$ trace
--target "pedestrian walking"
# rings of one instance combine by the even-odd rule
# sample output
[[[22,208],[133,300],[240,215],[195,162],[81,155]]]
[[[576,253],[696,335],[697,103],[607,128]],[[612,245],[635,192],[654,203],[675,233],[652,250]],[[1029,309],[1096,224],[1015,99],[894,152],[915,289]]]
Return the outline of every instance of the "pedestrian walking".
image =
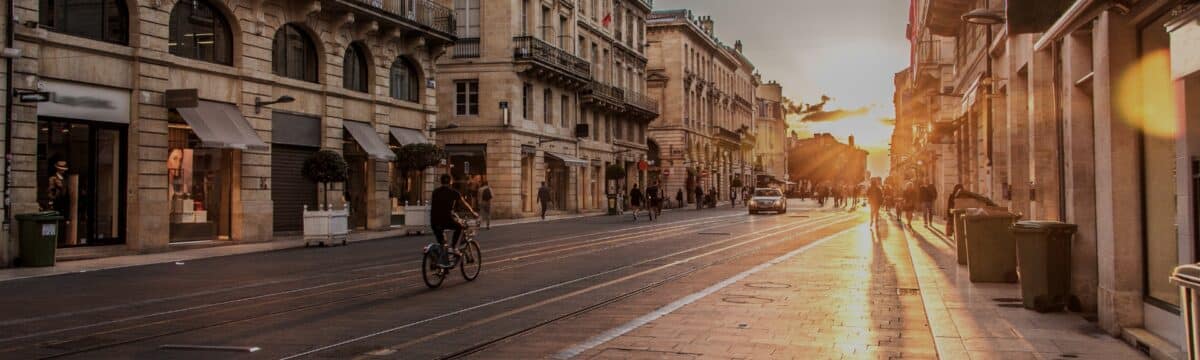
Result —
[[[706,199],[708,204],[708,207],[712,208],[716,208],[717,198],[717,192],[715,186],[709,189]]]
[[[701,210],[703,207],[703,203],[704,193],[701,186],[697,185],[694,190],[695,200],[697,210]]]
[[[488,181],[483,181],[479,191],[480,195],[479,206],[479,211],[486,229],[490,229],[491,211],[491,202],[494,196],[490,187]]]
[[[936,186],[932,183],[927,183],[922,188],[922,196],[924,211],[924,220],[926,225],[931,227],[934,213],[934,207],[937,197],[937,191]]]
[[[879,178],[872,178],[866,193],[868,204],[870,208],[870,223],[873,228],[877,225],[879,216],[880,209],[884,202],[884,191],[880,184]]]
[[[664,197],[659,182],[655,181],[650,186],[646,188],[645,192],[648,202],[648,211],[650,216],[650,220],[654,221],[661,216],[661,212],[662,210]]]
[[[630,207],[633,212],[633,219],[635,223],[638,218],[638,214],[643,206],[644,198],[644,194],[640,188],[638,184],[634,183],[633,188],[629,192],[629,199]]]
[[[729,196],[731,203],[731,208],[735,208],[737,202],[738,192],[736,188],[731,188],[729,191]]]
[[[907,221],[907,225],[911,227],[913,216],[922,202],[920,187],[915,184],[910,182],[911,183],[906,184],[903,194],[904,206],[904,216]]]
[[[537,195],[537,200],[541,206],[541,219],[546,221],[546,215],[548,210],[550,199],[550,190],[547,186],[545,182],[541,182],[541,186],[538,190]]]
[[[684,192],[682,188],[677,191],[677,192],[675,196],[675,199],[677,203],[677,208],[678,208],[682,209],[685,205],[684,200]]]
[[[623,215],[625,210],[627,206],[625,202],[627,197],[626,198],[624,187],[619,187],[616,193],[617,199],[617,211],[619,215]]]

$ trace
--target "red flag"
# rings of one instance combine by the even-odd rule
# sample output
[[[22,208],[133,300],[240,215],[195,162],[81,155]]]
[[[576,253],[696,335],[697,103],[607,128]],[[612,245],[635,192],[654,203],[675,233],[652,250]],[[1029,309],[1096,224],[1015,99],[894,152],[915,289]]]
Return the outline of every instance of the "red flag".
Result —
[[[602,25],[606,27],[610,24],[612,20],[612,17],[611,12],[610,14],[606,14],[604,18],[602,20]]]

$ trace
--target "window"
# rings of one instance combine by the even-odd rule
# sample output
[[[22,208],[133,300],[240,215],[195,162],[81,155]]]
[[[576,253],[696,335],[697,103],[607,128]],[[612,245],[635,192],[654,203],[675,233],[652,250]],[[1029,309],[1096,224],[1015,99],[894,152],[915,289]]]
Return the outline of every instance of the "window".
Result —
[[[128,10],[123,0],[92,0],[88,1],[72,0],[39,0],[40,14],[39,22],[41,26],[54,31],[81,37],[118,44],[128,44]]]
[[[547,7],[542,7],[541,28],[541,32],[542,40],[547,42],[551,41],[549,32],[551,28],[549,24],[550,13],[550,9]]]
[[[592,116],[593,121],[590,127],[591,127],[590,131],[592,136],[592,140],[599,141],[600,123],[601,119],[599,113],[595,113],[593,117]]]
[[[180,0],[174,7],[171,14],[168,46],[170,54],[204,61],[232,65],[232,52],[231,31],[223,15],[205,0]]]
[[[543,96],[543,108],[544,112],[543,116],[543,120],[545,124],[552,124],[552,90],[545,88]]]
[[[420,77],[416,65],[412,62],[405,58],[401,57],[396,59],[391,66],[390,73],[390,93],[392,98],[420,103]]]
[[[480,0],[455,0],[455,18],[457,25],[457,35],[460,37],[471,38],[475,38],[479,37],[480,31]]]
[[[363,92],[367,92],[369,85],[369,69],[365,52],[362,48],[362,44],[356,42],[348,46],[344,55],[343,68],[343,87],[352,90]]]
[[[296,26],[291,24],[286,24],[276,32],[273,45],[273,71],[276,75],[313,82],[318,82],[318,64],[316,48],[310,37]]]
[[[529,10],[529,4],[530,0],[522,0],[521,14],[520,33],[523,35],[529,35],[529,24],[528,20]]]
[[[533,85],[529,83],[524,83],[523,87],[522,100],[522,112],[524,119],[528,120],[532,120],[531,115],[531,111],[533,108],[533,102],[532,98],[533,94]]]
[[[569,103],[570,101],[568,95],[561,95],[561,102],[560,115],[561,126],[565,128],[569,126]]]
[[[567,18],[564,16],[560,16],[559,29],[558,27],[559,39],[559,47],[562,49],[567,49],[568,42],[570,38],[567,23]]]
[[[479,96],[478,91],[479,87],[478,80],[455,81],[456,88],[455,107],[455,114],[458,116],[474,116],[478,115]]]

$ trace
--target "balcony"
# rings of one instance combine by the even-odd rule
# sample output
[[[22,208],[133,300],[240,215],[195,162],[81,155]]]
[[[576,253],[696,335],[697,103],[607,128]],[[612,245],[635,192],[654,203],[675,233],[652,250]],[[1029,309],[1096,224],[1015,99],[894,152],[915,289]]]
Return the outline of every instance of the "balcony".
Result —
[[[724,142],[727,147],[739,147],[741,142],[741,135],[737,132],[713,125],[711,135],[712,133],[713,138],[721,142]]]
[[[625,105],[626,112],[638,118],[645,120],[653,120],[659,116],[658,103],[656,100],[645,95],[634,91],[625,91],[623,101]]]
[[[480,58],[480,38],[476,37],[474,38],[460,38],[454,43],[452,57],[456,59],[469,58]]]
[[[437,3],[433,0],[339,0],[337,2],[367,11],[377,12],[381,14],[383,18],[405,24],[417,29],[433,33],[447,40],[454,40],[456,25],[453,10]]]
[[[596,81],[592,81],[586,90],[582,94],[582,100],[584,105],[603,110],[614,112],[622,112],[626,110],[624,99],[626,94],[622,89],[615,87]]]
[[[514,62],[527,66],[518,71],[569,87],[580,88],[591,84],[591,67],[589,62],[532,36],[519,36],[513,38],[514,46]]]

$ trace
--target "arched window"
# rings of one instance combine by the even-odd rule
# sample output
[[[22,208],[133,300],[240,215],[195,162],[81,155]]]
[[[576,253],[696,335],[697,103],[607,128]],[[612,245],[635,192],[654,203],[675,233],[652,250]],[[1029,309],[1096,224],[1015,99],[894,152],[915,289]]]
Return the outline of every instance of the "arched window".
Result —
[[[170,22],[170,37],[168,45],[170,53],[180,56],[205,61],[223,64],[232,65],[232,39],[230,27],[223,14],[205,0],[179,0],[172,10]]]
[[[352,43],[347,49],[344,56],[343,69],[343,86],[348,89],[367,93],[369,84],[369,70],[365,52],[360,43]]]
[[[414,102],[419,102],[420,94],[420,78],[417,68],[414,63],[405,58],[397,58],[393,63],[390,70],[390,93],[392,98]]]
[[[128,32],[129,16],[124,0],[95,0],[89,1],[67,0],[40,0],[39,22],[42,27],[58,32],[112,43],[123,44],[128,44]]]
[[[318,64],[316,48],[310,37],[295,25],[287,24],[280,28],[275,35],[273,45],[273,72],[278,75],[290,78],[314,82],[318,82]]]

